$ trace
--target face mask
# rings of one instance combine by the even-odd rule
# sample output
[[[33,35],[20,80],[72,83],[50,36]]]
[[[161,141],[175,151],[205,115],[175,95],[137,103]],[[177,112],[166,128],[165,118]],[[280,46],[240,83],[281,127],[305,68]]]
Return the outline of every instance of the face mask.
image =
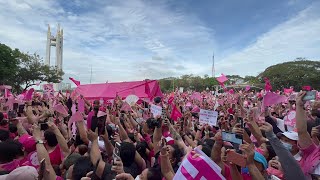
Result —
[[[140,180],[140,175],[139,175],[134,179],[136,180]]]
[[[282,142],[282,143],[287,150],[290,151],[292,150],[292,145],[288,143],[284,142]]]

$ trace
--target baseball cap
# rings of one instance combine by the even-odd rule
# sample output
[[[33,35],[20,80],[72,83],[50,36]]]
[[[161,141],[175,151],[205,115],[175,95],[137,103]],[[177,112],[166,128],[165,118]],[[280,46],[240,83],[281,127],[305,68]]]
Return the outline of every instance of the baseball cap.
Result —
[[[254,156],[254,160],[262,164],[265,170],[266,168],[267,170],[268,164],[266,158],[261,154],[257,152],[255,152]]]
[[[26,152],[32,152],[36,150],[36,143],[32,136],[29,135],[29,134],[25,134],[23,135],[19,138],[19,142],[22,144],[25,149]]]
[[[298,133],[293,131],[287,131],[281,134],[282,135],[286,137],[291,140],[298,141]]]
[[[38,176],[38,172],[37,171],[34,167],[30,166],[25,166],[17,168],[8,174],[6,175],[2,175],[0,176],[0,180],[15,180],[19,179],[28,180],[36,180]]]

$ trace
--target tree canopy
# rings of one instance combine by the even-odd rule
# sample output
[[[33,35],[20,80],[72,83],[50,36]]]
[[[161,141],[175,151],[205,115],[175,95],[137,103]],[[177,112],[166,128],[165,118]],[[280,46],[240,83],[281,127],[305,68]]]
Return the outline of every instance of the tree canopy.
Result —
[[[315,89],[320,89],[320,61],[313,61],[307,60],[303,58],[297,58],[296,60],[274,65],[267,68],[261,73],[256,76],[248,76],[242,77],[238,75],[226,75],[229,80],[225,83],[226,85],[233,84],[246,84],[262,88],[264,88],[264,77],[266,77],[270,80],[273,90],[283,90],[283,88],[288,88],[292,85],[296,90],[300,90],[304,86],[308,85]],[[202,76],[204,77],[196,76],[192,75],[184,75],[178,78],[174,77],[166,78],[160,80],[161,87],[164,92],[173,90],[173,87],[182,87],[199,91],[205,90],[207,87],[213,90],[213,86],[219,85],[215,78],[210,77],[207,75]]]
[[[55,67],[44,65],[42,59],[39,55],[35,54],[24,53],[17,49],[12,49],[6,45],[0,43],[0,84],[11,85],[14,91],[19,92],[24,89],[26,89],[31,86],[36,84],[38,82],[58,83],[62,80],[63,72]]]
[[[303,58],[297,58],[295,61],[287,62],[275,65],[269,67],[263,72],[256,77],[262,82],[264,77],[268,77],[274,90],[278,89],[281,90],[284,88],[288,88],[292,86],[297,90],[301,89],[304,86],[308,85],[315,89],[320,89],[320,61],[313,61],[307,60]]]

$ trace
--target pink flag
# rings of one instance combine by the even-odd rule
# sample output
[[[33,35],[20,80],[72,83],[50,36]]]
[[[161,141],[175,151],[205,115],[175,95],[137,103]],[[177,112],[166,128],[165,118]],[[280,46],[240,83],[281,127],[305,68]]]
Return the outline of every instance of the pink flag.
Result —
[[[272,87],[270,81],[267,77],[264,78],[265,84],[265,90],[267,91],[271,91],[272,89]]]
[[[148,95],[149,99],[151,95],[150,92],[149,82],[146,80],[145,87],[145,93]]]
[[[85,110],[85,103],[83,99],[79,99],[78,102],[78,111],[80,112],[84,112]]]
[[[168,104],[172,104],[172,103],[174,100],[174,95],[172,96],[170,96],[168,100]]]
[[[175,121],[179,120],[177,119],[179,118],[183,117],[182,116],[181,112],[179,111],[175,105],[173,105],[173,108],[171,114],[171,119],[173,119]]]
[[[26,101],[28,101],[32,100],[32,96],[34,92],[34,88],[33,88],[29,89],[29,90],[26,94],[24,98],[25,98]]]
[[[247,85],[245,89],[245,91],[249,91],[251,87],[248,85]]]
[[[191,99],[197,99],[195,100],[201,101],[201,94],[198,92],[196,92],[192,94]]]
[[[230,89],[229,92],[230,94],[234,94],[234,90],[232,89]]]
[[[130,106],[127,102],[124,102],[121,108],[121,111],[126,111],[129,112],[127,111],[132,111],[131,107]]]
[[[195,150],[190,152],[187,156],[182,162],[173,179],[174,180],[202,180],[206,179],[225,180],[225,178],[221,173],[221,168],[213,161],[200,150],[196,148]],[[201,155],[199,156],[192,157],[196,154],[197,154]]]
[[[303,85],[302,90],[307,91],[311,91],[312,90],[311,86],[304,86]]]
[[[223,74],[221,74],[221,76],[216,78],[219,83],[223,83],[227,81],[229,79]]]
[[[81,85],[80,84],[80,81],[78,81],[73,78],[69,77],[70,80],[77,86]]]
[[[70,130],[71,128],[72,123],[76,122],[81,121],[83,120],[83,116],[82,116],[81,112],[77,111],[79,112],[76,112],[71,116],[69,121],[68,122],[68,126]]]
[[[190,111],[193,113],[199,113],[200,112],[200,108],[198,106],[194,106],[196,107],[192,107],[194,108]]]
[[[268,93],[264,96],[263,101],[264,107],[269,106],[276,104],[277,104],[287,101],[288,98],[285,96],[279,95],[275,93],[270,92],[266,92]]]
[[[61,104],[58,104],[54,106],[53,109],[55,111],[59,113],[64,117],[68,116],[68,113],[65,107]]]
[[[154,86],[150,94],[150,98],[149,96],[150,100],[151,100],[156,97],[163,97],[163,95],[160,88],[159,83],[156,81]]]

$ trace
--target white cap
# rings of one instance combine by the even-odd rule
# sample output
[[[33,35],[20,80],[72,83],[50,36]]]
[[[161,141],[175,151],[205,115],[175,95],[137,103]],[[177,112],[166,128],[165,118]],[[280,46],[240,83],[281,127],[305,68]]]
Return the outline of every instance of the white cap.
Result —
[[[22,167],[16,168],[16,169],[9,173],[10,174],[0,176],[0,180],[21,180],[19,179],[26,180],[33,180],[37,179],[38,175],[38,174],[37,170],[33,167],[29,166],[24,166]]]
[[[289,139],[291,140],[298,141],[299,137],[298,139],[298,133],[293,131],[288,131],[281,134],[283,135]]]

